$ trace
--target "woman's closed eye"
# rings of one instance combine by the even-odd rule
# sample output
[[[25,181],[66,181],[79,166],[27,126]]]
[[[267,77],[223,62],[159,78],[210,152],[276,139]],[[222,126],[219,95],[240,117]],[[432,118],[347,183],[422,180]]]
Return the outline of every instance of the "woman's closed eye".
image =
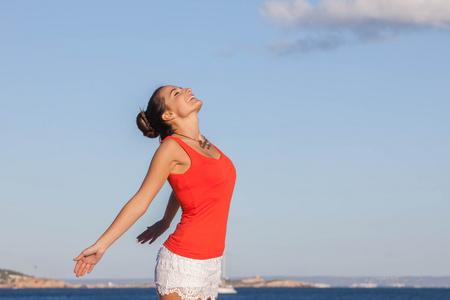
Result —
[[[174,96],[176,96],[181,92],[178,91],[176,92],[175,92]],[[183,88],[179,87],[180,90],[183,90],[181,89]]]

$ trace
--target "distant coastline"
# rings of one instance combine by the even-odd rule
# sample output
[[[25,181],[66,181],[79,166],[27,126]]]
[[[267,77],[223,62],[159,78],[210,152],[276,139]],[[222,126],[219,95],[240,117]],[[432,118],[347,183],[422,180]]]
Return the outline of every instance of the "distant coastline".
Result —
[[[72,286],[64,281],[52,279],[37,278],[32,276],[28,276],[19,272],[10,270],[0,269],[0,288],[14,289],[33,288],[69,288]]]
[[[145,283],[116,284],[111,281],[107,283],[87,283],[71,284],[65,281],[61,280],[38,278],[10,270],[6,270],[0,269],[0,288],[18,289],[29,288],[148,288],[155,287],[155,284]],[[258,276],[254,278],[236,280],[230,280],[229,283],[236,287],[311,287],[315,287],[314,285],[304,282],[292,280],[276,280],[266,281]]]
[[[231,279],[227,282],[238,288],[242,287],[259,288],[267,287],[314,288],[347,287],[354,288],[450,288],[450,276],[442,276],[436,277],[432,276],[378,277],[349,277],[327,276],[275,277],[271,277],[261,278],[259,275],[251,278],[237,279]],[[84,288],[88,289],[101,288],[150,288],[155,287],[152,279],[106,279],[100,280],[72,279],[62,280],[39,278],[26,275],[16,271],[0,269],[0,289],[53,288]]]

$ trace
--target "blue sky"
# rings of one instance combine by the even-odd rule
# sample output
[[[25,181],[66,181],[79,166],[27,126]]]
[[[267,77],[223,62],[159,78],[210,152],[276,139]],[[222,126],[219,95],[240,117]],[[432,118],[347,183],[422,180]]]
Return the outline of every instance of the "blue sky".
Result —
[[[374,7],[364,0],[357,7],[353,1],[296,1],[273,3],[269,1],[62,1],[0,1],[0,33],[2,45],[0,59],[0,202],[0,267],[48,278],[71,278],[73,266],[72,259],[99,237],[140,185],[159,141],[143,138],[134,121],[155,88],[168,83],[191,88],[204,104],[199,116],[201,132],[232,159],[239,175],[230,212],[227,240],[228,276],[317,275],[354,276],[449,275],[450,182],[449,95],[450,62],[449,5],[446,1],[395,1]],[[88,278],[152,278],[156,252],[169,233],[150,246],[136,245],[134,237],[162,216],[170,190],[165,185],[144,216],[110,249]],[[343,5],[343,10],[335,10],[333,5]]]

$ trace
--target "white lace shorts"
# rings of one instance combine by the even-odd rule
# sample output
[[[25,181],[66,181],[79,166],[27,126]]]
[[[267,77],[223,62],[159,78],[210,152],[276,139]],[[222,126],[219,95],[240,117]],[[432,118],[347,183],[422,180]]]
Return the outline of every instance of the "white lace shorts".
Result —
[[[221,265],[222,257],[202,260],[186,258],[173,253],[162,245],[157,256],[157,262],[155,270],[155,284],[159,295],[165,295],[176,292],[182,299],[191,300],[195,300],[199,299],[206,300],[209,298],[213,300],[218,297],[218,288],[220,280],[221,270]]]

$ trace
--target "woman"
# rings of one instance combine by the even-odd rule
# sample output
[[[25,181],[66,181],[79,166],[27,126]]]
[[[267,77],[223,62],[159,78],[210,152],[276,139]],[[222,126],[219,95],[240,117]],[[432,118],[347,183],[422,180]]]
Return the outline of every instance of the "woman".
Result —
[[[140,113],[137,118],[137,125],[144,135],[150,138],[160,137],[161,143],[154,155],[147,174],[140,189],[123,208],[111,225],[95,244],[85,250],[75,259],[76,263],[74,271],[78,277],[91,272],[108,248],[142,216],[167,179],[173,189],[163,218],[137,237],[137,242],[152,243],[168,228],[179,207],[182,207],[182,217],[174,233],[170,235],[158,253],[155,274],[155,281],[159,298],[163,300],[182,299],[216,299],[220,277],[221,257],[223,253],[229,207],[236,177],[235,169],[231,161],[219,150],[200,134],[197,115],[203,104],[192,94],[192,89],[184,89],[174,86],[162,86],[155,91],[149,101],[147,110]]]

